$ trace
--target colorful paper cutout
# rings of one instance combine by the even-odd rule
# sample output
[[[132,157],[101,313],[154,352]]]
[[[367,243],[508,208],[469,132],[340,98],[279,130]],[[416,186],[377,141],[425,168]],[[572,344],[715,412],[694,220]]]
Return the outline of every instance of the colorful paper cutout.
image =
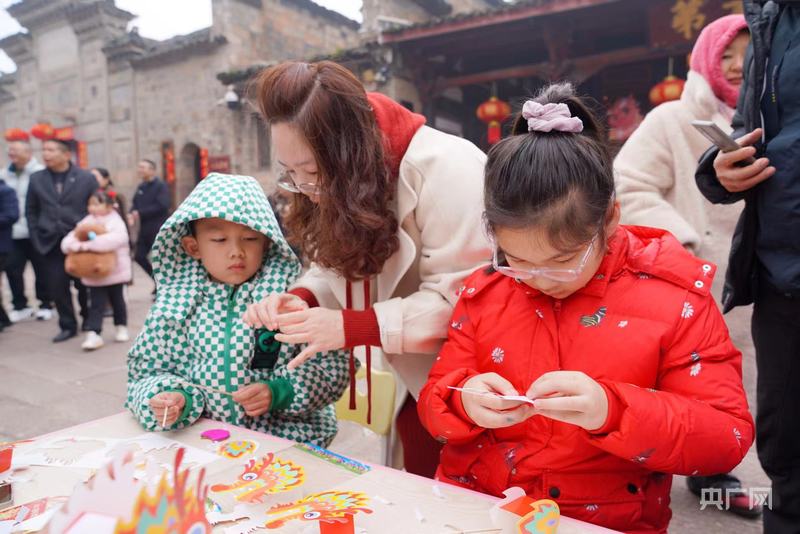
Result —
[[[249,440],[238,440],[236,441],[230,441],[223,444],[218,448],[218,454],[229,459],[238,459],[253,453],[257,450],[257,443]]]
[[[512,487],[503,492],[505,497],[491,508],[489,512],[492,525],[496,528],[503,534],[517,534],[517,524],[522,516],[530,512],[532,503],[535,501],[526,495],[523,489],[518,487]]]
[[[111,525],[115,534],[134,534],[140,532],[161,532],[173,534],[209,534],[212,528],[205,516],[205,503],[207,496],[207,486],[203,484],[204,468],[199,471],[196,487],[188,485],[190,470],[181,468],[185,450],[180,448],[175,455],[172,476],[163,471],[157,485],[153,487],[134,477],[136,461],[130,453],[121,454],[110,464],[97,472],[91,480],[77,488],[66,505],[55,513],[48,525],[48,531],[52,533],[75,534],[82,532],[108,532]]]
[[[13,452],[15,448],[8,446],[0,449],[0,473],[4,472],[11,469]]]
[[[211,487],[211,491],[219,493],[228,492],[234,492],[236,500],[251,504],[262,503],[265,495],[285,492],[298,487],[305,482],[304,469],[291,461],[275,458],[272,452],[257,460],[252,458],[244,467],[244,471],[233,484],[216,484]]]
[[[361,492],[341,491],[328,491],[320,493],[312,494],[292,503],[276,505],[269,509],[264,527],[271,529],[279,528],[291,520],[348,523],[347,516],[351,517],[359,512],[372,513],[372,509],[366,508],[369,500],[366,494]]]
[[[36,517],[55,507],[63,505],[67,501],[68,497],[46,497],[7,509],[0,512],[0,521],[14,520],[23,508],[27,508],[27,513],[23,521],[27,521]]]
[[[153,496],[145,485],[140,491],[130,520],[126,522],[120,520],[114,534],[136,534],[140,532],[166,532],[178,534],[211,534],[211,526],[205,516],[205,502],[208,488],[203,485],[204,469],[200,471],[196,490],[188,486],[189,470],[181,470],[180,466],[185,450],[180,448],[175,458],[173,481],[174,487],[167,481],[166,473],[162,477]]]
[[[519,534],[556,534],[558,528],[560,517],[560,511],[556,502],[546,499],[538,500],[531,504],[533,510],[523,516],[517,524]]]
[[[361,463],[318,446],[307,443],[297,444],[294,447],[311,455],[335,465],[339,466],[351,472],[358,474],[362,474],[367,472],[371,469],[368,465]]]
[[[230,436],[230,431],[223,429],[212,429],[204,431],[201,435],[201,438],[209,440],[213,442],[218,442],[227,440]]]

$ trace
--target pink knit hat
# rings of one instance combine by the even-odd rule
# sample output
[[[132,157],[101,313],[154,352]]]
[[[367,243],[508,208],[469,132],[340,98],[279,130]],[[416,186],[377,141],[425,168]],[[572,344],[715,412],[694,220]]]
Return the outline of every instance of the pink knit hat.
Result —
[[[747,30],[747,24],[743,15],[735,14],[722,17],[708,24],[701,32],[692,51],[690,68],[701,75],[710,85],[716,97],[735,109],[740,89],[726,80],[721,70],[721,60],[725,50],[737,36],[739,32]]]

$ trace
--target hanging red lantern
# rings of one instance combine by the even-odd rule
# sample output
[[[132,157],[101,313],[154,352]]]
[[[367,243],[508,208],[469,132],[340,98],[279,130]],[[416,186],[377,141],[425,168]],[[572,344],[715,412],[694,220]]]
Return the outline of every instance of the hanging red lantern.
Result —
[[[29,141],[30,136],[27,132],[19,128],[9,128],[5,130],[4,138],[8,142],[21,141]]]
[[[175,169],[174,150],[170,145],[164,148],[163,156],[164,160],[165,175],[165,179],[167,183],[173,183],[175,180]]]
[[[49,124],[45,123],[38,123],[33,126],[30,131],[31,135],[32,135],[38,139],[43,140],[51,139],[55,136],[55,131],[53,127]]]
[[[650,102],[655,106],[657,106],[665,102],[680,99],[685,83],[685,81],[672,75],[669,75],[661,82],[657,84],[650,90],[649,95]]]
[[[52,137],[59,140],[66,141],[70,141],[75,138],[74,133],[74,127],[63,127],[61,128],[56,128],[54,129]]]
[[[208,150],[202,147],[199,154],[200,162],[200,178],[202,179],[206,177],[209,173]]]
[[[476,114],[479,119],[488,125],[487,140],[490,145],[499,141],[501,137],[501,124],[509,115],[511,111],[510,105],[503,101],[499,100],[496,96],[492,96],[490,99],[480,105],[477,109]]]

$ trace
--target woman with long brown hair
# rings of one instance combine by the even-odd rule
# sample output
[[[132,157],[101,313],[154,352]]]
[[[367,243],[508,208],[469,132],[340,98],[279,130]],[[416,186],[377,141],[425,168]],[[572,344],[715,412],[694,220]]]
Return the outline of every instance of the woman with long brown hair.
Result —
[[[489,245],[481,229],[484,154],[470,142],[425,126],[425,117],[411,112],[382,94],[367,93],[354,75],[340,65],[325,61],[317,63],[284,62],[263,72],[257,82],[258,104],[271,132],[277,160],[283,168],[278,185],[294,193],[286,223],[288,237],[313,264],[288,293],[273,295],[249,308],[243,319],[252,326],[281,331],[275,338],[284,343],[308,344],[292,364],[296,366],[315,353],[364,346],[368,369],[373,356],[383,355],[410,395],[402,402],[395,422],[403,447],[405,468],[411,472],[432,477],[437,465],[439,446],[419,424],[415,399],[447,334],[451,313],[464,277],[490,257]]]

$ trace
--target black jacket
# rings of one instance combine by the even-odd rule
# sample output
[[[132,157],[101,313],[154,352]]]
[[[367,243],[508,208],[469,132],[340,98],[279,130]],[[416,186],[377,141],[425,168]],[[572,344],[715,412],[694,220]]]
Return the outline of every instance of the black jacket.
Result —
[[[6,254],[10,253],[12,245],[12,226],[19,218],[19,204],[15,190],[6,184],[4,180],[0,179],[0,255]]]
[[[702,156],[696,175],[696,182],[703,195],[711,202],[725,204],[745,200],[745,206],[734,233],[722,297],[723,311],[727,312],[734,307],[752,303],[759,281],[759,270],[756,252],[756,240],[759,228],[757,202],[760,185],[746,192],[732,193],[722,187],[712,166],[719,149],[712,148]],[[783,4],[800,5],[800,0],[744,0],[745,15],[751,34],[751,42],[745,61],[744,79],[736,113],[732,122],[735,138],[760,127],[765,127],[761,105],[773,37]],[[766,148],[763,143],[757,143],[757,157],[763,156]],[[800,65],[790,65],[795,69],[800,69]],[[778,161],[771,161],[772,164],[781,165]],[[796,134],[800,141],[800,129]]]
[[[168,218],[171,201],[171,196],[168,185],[158,177],[154,177],[151,181],[140,183],[137,189],[132,202],[131,212],[137,211],[139,215],[141,223],[141,233],[146,234],[156,234],[163,223]]]
[[[70,164],[65,180],[62,193],[58,196],[50,169],[38,171],[31,175],[26,200],[26,212],[32,244],[40,254],[45,255],[60,245],[61,240],[68,234],[87,213],[88,198],[99,188],[96,179],[87,171]]]

